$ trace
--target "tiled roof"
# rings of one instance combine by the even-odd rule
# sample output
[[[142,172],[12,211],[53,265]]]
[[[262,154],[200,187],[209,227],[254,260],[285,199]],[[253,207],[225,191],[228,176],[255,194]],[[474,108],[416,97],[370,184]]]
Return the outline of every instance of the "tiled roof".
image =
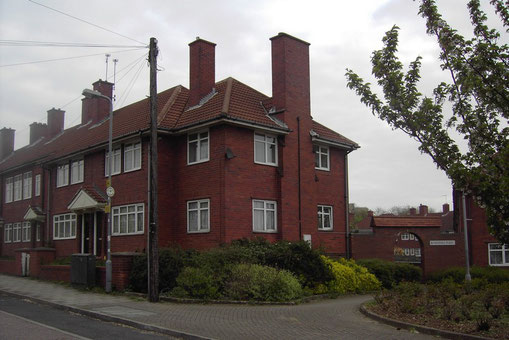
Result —
[[[288,132],[287,126],[282,122],[271,117],[262,103],[270,102],[271,98],[232,78],[227,78],[215,84],[215,90],[203,99],[200,104],[193,107],[188,107],[189,90],[180,85],[159,93],[157,99],[157,119],[159,128],[175,132],[203,123],[221,119],[231,122],[247,123],[253,125]],[[0,172],[12,170],[30,163],[45,162],[57,160],[100,147],[106,146],[108,140],[109,126],[109,117],[95,124],[88,123],[68,128],[58,135],[50,139],[44,137],[39,141],[15,151],[0,163]],[[113,116],[113,140],[148,130],[150,126],[150,118],[149,97],[140,101],[114,111]],[[322,139],[358,148],[357,144],[337,133],[313,121],[313,130]]]
[[[333,142],[344,144],[351,147],[355,149],[360,147],[359,145],[351,140],[332,130],[313,120],[312,128],[314,133],[316,133],[319,138]]]
[[[374,222],[374,227],[433,227],[441,227],[442,225],[441,218],[439,217],[408,216],[373,216]]]

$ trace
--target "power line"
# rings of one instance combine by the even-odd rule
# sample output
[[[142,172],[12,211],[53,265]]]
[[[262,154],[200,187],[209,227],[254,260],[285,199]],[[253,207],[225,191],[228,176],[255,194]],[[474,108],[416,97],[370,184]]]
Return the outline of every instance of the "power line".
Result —
[[[129,94],[142,71],[144,63],[140,63],[140,65],[134,76],[131,80],[122,94],[119,99],[119,101],[122,100],[122,102],[120,106],[121,107],[123,106]]]
[[[75,47],[108,48],[149,48],[145,45],[142,46],[138,45],[118,45],[98,44],[86,43],[82,43],[50,42],[38,41],[22,40],[0,40],[0,46],[33,47]]]
[[[36,61],[17,63],[12,64],[0,65],[0,67],[8,67],[24,65],[42,63],[58,61],[73,59],[83,58],[88,57],[96,56],[100,55],[104,55],[104,53],[95,53],[97,54],[92,54],[86,55],[67,57],[52,59]],[[110,52],[111,53],[121,53],[128,52],[141,49],[142,48],[135,48],[133,49],[125,50]]]
[[[79,21],[90,25],[114,34],[138,43],[145,45],[144,43],[137,40],[124,35],[106,28],[87,21],[74,16],[61,11],[48,6],[37,2],[32,0],[28,0],[33,3],[51,10],[69,17]]]

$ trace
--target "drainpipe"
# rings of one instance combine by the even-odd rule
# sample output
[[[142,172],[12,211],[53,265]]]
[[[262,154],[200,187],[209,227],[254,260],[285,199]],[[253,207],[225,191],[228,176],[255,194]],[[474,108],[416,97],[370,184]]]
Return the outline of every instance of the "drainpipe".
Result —
[[[348,170],[348,155],[351,151],[345,151],[344,162],[344,175],[345,191],[344,195],[345,201],[345,216],[346,238],[346,258],[349,259],[351,258],[351,238],[349,222],[349,193]]]
[[[46,190],[47,197],[46,208],[46,236],[44,242],[44,243],[46,247],[50,247],[50,224],[51,220],[50,218],[50,214],[51,184],[51,169],[47,168],[45,169],[43,168],[47,173],[48,174]]]
[[[300,135],[300,117],[297,117],[297,130],[298,136],[297,134],[298,142],[298,206],[299,232],[299,239],[301,242],[302,238],[302,216],[301,209],[302,211],[301,200],[301,156]]]
[[[463,231],[464,231],[465,253],[466,270],[465,279],[468,282],[472,281],[471,280],[470,269],[469,256],[468,235],[467,220],[466,211],[465,192],[462,193],[463,221],[464,228]]]

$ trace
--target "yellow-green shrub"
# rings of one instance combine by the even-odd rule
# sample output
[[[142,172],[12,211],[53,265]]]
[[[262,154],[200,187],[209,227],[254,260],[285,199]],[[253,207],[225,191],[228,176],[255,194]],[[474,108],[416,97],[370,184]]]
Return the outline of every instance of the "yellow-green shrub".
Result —
[[[338,261],[333,260],[322,255],[322,259],[331,269],[334,277],[335,278],[327,283],[328,293],[335,294],[358,293],[377,290],[380,289],[381,285],[380,281],[364,267],[356,264],[354,260],[349,260],[341,259]]]

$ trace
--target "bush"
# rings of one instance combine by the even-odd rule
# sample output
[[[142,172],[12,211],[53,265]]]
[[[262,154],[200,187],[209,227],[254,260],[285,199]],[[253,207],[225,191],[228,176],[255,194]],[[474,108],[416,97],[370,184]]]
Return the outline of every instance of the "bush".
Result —
[[[143,293],[147,293],[147,283],[148,279],[147,268],[147,258],[146,254],[142,254],[133,258],[133,263],[132,268],[129,277],[129,289],[133,291]]]
[[[334,279],[330,281],[327,286],[329,293],[335,295],[349,293],[359,293],[381,289],[381,284],[379,280],[365,268],[355,263],[355,261],[342,259],[338,262],[330,259],[322,255],[322,260],[330,267],[334,276]]]
[[[176,280],[177,287],[172,290],[172,293],[181,297],[188,297],[208,300],[211,299],[215,299],[219,297],[219,285],[212,272],[202,268],[189,267],[185,267],[178,276]]]
[[[503,283],[509,281],[509,271],[505,270],[501,268],[491,267],[484,267],[472,266],[470,273],[473,280],[482,280],[488,283]],[[451,279],[457,283],[463,283],[465,280],[465,268],[461,267],[453,267],[448,269],[435,272],[429,275],[428,280],[434,282],[439,282],[443,281],[447,279]]]
[[[418,267],[410,264],[400,263],[396,263],[384,260],[376,259],[361,259],[356,262],[362,266],[367,268],[369,272],[375,275],[377,279],[381,281],[383,288],[389,289],[404,281],[413,282],[419,282],[422,277],[422,270]]]
[[[278,270],[271,267],[254,264],[238,264],[233,267],[229,278],[225,285],[224,295],[229,298],[236,300],[276,301],[280,302],[293,300],[302,297],[302,289],[298,280],[289,272],[285,270]]]

